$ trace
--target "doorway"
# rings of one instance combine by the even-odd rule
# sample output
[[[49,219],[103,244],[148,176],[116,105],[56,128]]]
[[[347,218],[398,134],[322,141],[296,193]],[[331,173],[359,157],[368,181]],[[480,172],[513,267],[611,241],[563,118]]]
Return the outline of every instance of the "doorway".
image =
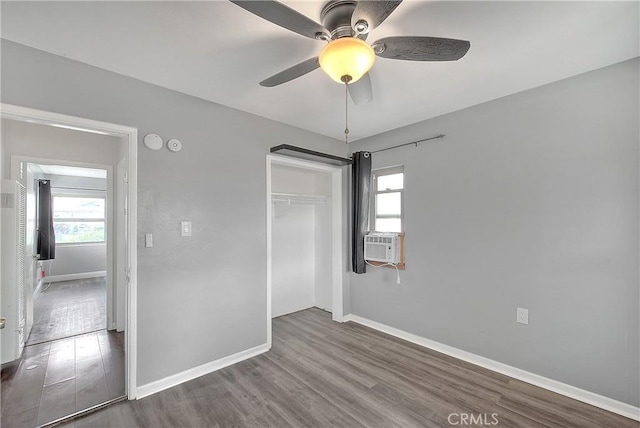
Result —
[[[9,169],[5,160],[2,178],[28,183],[35,178],[51,180],[54,217],[54,225],[59,242],[56,259],[52,261],[34,261],[27,250],[25,275],[33,288],[27,308],[27,323],[28,339],[20,360],[3,366],[2,414],[4,419],[12,393],[5,388],[16,383],[7,381],[4,369],[14,367],[21,377],[15,381],[44,385],[47,390],[40,393],[28,393],[21,397],[13,395],[24,409],[12,419],[25,426],[32,426],[53,422],[122,396],[135,398],[135,275],[136,243],[128,238],[135,235],[135,224],[137,132],[131,128],[18,107],[3,105],[2,117],[25,126],[38,126],[50,130],[61,128],[67,133],[104,136],[105,144],[95,156],[104,156],[104,151],[112,151],[113,156],[107,165],[78,161],[78,154],[92,152],[92,147],[78,145],[76,152],[63,160],[35,156],[29,143],[24,146],[25,153],[14,154],[15,148],[7,149],[6,126],[3,138],[3,157],[12,161]],[[36,154],[51,156],[47,146]],[[39,314],[43,307],[50,310]],[[65,398],[64,391],[73,393]],[[31,207],[28,222],[32,220]]]
[[[27,167],[27,213],[37,211],[38,197],[33,198],[31,188],[35,188],[37,183],[48,182],[50,186],[56,247],[55,258],[39,261],[34,257],[34,262],[27,270],[27,284],[33,284],[35,289],[32,300],[33,322],[25,346],[29,346],[61,339],[111,329],[111,323],[107,323],[107,313],[112,313],[116,302],[107,299],[107,294],[116,299],[125,299],[113,292],[112,268],[108,263],[107,250],[113,248],[113,235],[105,233],[113,227],[113,209],[109,202],[113,200],[113,186],[108,186],[108,175],[111,176],[112,167],[95,168],[77,167],[58,164],[41,164],[28,162]],[[35,236],[37,224],[27,220],[27,236]],[[33,255],[38,254],[38,249],[28,245],[27,252]],[[30,243],[38,239],[28,239]]]
[[[344,264],[342,212],[342,168],[314,162],[268,154],[267,159],[267,303],[268,343],[271,344],[271,318],[313,307],[317,307],[332,313],[332,319],[341,322],[343,318],[343,278]]]

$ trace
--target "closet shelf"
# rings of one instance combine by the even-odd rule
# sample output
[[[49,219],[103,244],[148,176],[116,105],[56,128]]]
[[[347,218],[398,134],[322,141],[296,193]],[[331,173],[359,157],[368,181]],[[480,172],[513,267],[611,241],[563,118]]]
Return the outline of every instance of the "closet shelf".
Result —
[[[289,204],[326,204],[329,198],[328,196],[320,195],[291,194],[283,193],[277,193],[271,192],[271,198],[272,202],[281,202]]]

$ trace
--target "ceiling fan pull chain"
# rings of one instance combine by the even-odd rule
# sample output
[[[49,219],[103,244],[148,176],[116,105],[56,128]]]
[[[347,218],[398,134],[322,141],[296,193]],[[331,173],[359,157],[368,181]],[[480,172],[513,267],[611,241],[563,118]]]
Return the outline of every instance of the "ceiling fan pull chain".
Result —
[[[345,131],[344,129],[345,137],[345,144],[348,144],[348,136],[349,132],[348,123],[348,83],[349,82],[345,81]]]

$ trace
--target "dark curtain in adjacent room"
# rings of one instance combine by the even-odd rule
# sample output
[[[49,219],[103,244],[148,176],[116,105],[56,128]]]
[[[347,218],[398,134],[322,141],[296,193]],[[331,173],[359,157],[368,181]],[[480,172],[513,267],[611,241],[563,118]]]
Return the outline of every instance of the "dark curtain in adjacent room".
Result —
[[[366,272],[366,265],[364,257],[364,237],[368,230],[369,202],[370,197],[371,175],[371,154],[368,152],[357,152],[352,154],[352,188],[353,202],[352,258],[352,271],[359,274]]]
[[[53,208],[51,190],[51,184],[50,180],[38,180],[37,207],[37,252],[39,255],[39,260],[48,260],[55,259],[55,236],[53,224]]]

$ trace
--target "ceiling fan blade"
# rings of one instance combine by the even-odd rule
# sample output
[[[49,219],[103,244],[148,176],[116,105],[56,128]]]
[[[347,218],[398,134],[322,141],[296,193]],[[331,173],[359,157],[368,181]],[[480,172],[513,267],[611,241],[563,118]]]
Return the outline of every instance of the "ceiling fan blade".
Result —
[[[321,25],[291,8],[277,1],[271,0],[252,1],[236,0],[230,0],[231,2],[252,13],[260,17],[277,25],[302,35],[316,40],[318,34],[322,34],[329,35],[329,32]]]
[[[369,73],[367,73],[354,83],[347,85],[348,90],[351,97],[353,101],[356,105],[362,105],[368,103],[372,100],[372,86],[370,77]]]
[[[357,21],[365,20],[368,24],[367,32],[377,27],[391,14],[402,1],[403,0],[395,1],[360,0],[357,3],[351,19],[352,28],[356,28]]]
[[[462,40],[430,37],[412,37],[389,37],[381,39],[373,43],[372,46],[376,55],[385,58],[418,61],[452,61],[460,59],[466,54],[470,47],[470,42]]]
[[[266,79],[260,82],[260,85],[266,87],[273,87],[287,82],[302,76],[320,67],[318,57],[314,57],[297,64]]]

